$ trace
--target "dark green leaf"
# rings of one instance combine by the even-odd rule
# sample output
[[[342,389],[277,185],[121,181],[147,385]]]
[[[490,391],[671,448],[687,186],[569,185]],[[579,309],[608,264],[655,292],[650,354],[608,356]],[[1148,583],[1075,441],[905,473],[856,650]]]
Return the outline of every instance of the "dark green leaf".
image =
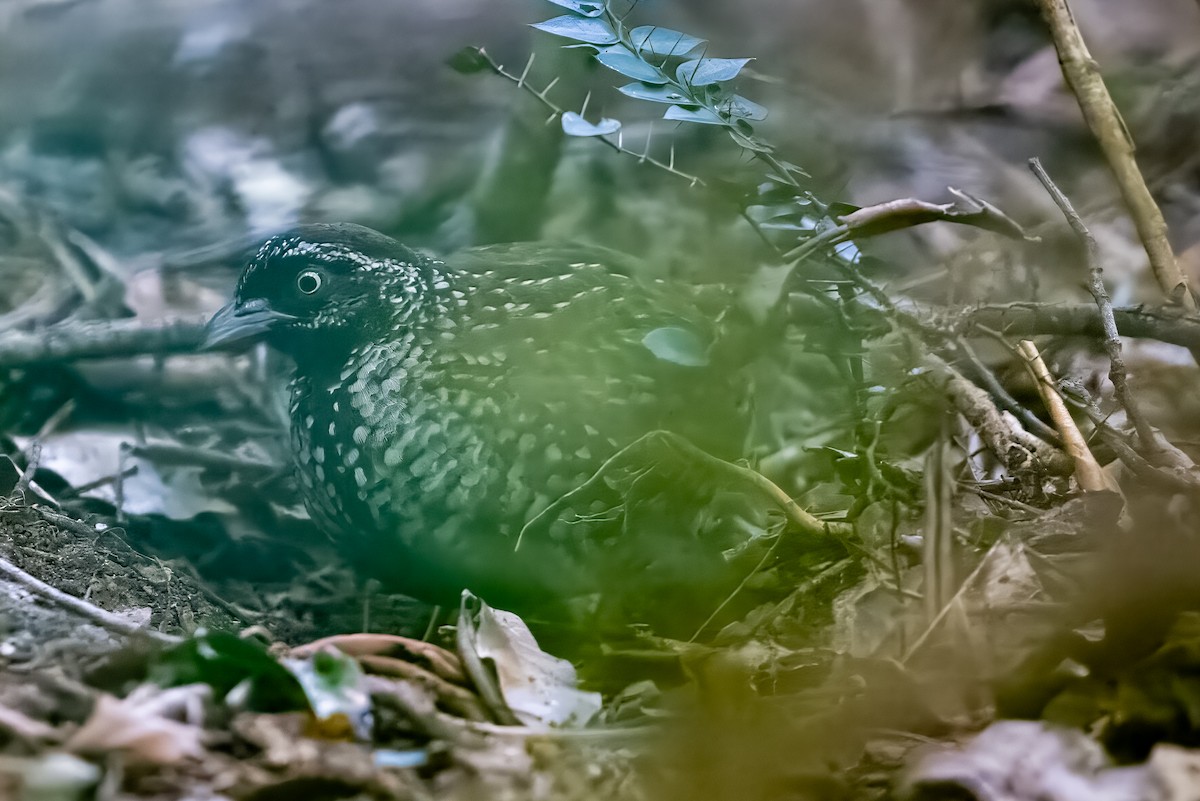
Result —
[[[663,58],[671,56],[683,56],[690,53],[706,41],[674,30],[655,26],[642,26],[631,30],[630,39],[637,49]]]
[[[586,18],[569,15],[564,15],[539,23],[535,23],[531,27],[559,36],[590,44],[610,45],[618,42],[618,37],[605,20]]]
[[[708,109],[701,107],[690,109],[673,104],[664,115],[664,119],[703,124],[725,125],[726,121]]]
[[[473,74],[489,69],[489,63],[482,49],[474,46],[469,46],[461,49],[447,60],[447,64],[456,71],[463,74]]]
[[[249,683],[248,706],[259,711],[280,711],[306,708],[306,700],[297,680],[256,641],[240,638],[227,632],[206,632],[200,629],[194,637],[164,652],[150,670],[150,680],[162,686],[176,686],[201,682],[211,686],[218,697],[224,696],[236,686],[245,682]]]
[[[677,68],[676,75],[679,82],[697,86],[705,86],[733,79],[751,59],[746,58],[738,59],[727,59],[707,58],[685,62]]]
[[[684,366],[695,367],[706,366],[709,362],[706,345],[694,331],[676,327],[661,327],[653,330],[643,338],[642,343],[659,359]]]
[[[20,479],[22,474],[22,470],[18,468],[11,458],[6,455],[0,455],[0,497],[6,497],[13,491]]]
[[[565,134],[572,136],[586,137],[607,135],[617,132],[621,127],[621,123],[617,120],[609,118],[602,118],[599,122],[594,124],[589,122],[576,112],[565,112],[562,118],[562,127]]]
[[[799,166],[789,161],[780,161],[780,165],[784,167],[788,172],[804,177],[810,177],[808,172]]]
[[[563,7],[582,15],[586,17],[598,17],[604,12],[604,3],[593,0],[548,0],[553,4]]]
[[[611,48],[611,51],[602,51],[595,56],[598,61],[614,71],[648,84],[665,84],[669,80],[657,68],[650,65],[620,48]]]
[[[640,83],[631,83],[619,88],[619,91],[628,96],[638,99],[654,102],[670,104],[686,103],[690,99],[670,86],[647,85]]]

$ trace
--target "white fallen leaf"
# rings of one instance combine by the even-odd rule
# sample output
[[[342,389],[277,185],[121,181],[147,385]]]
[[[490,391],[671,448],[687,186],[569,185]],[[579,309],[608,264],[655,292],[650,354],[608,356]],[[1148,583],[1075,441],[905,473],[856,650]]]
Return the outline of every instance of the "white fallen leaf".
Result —
[[[529,726],[583,726],[599,711],[602,702],[600,693],[578,690],[576,671],[571,663],[543,651],[523,620],[514,613],[492,608],[481,602],[476,635],[476,649],[480,657],[494,660],[501,692],[507,704],[521,722]]]

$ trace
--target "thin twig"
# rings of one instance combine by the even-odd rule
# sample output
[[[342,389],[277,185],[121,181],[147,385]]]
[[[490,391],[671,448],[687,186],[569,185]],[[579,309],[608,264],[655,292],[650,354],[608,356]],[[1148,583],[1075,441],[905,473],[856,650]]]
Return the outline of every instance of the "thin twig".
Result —
[[[1168,298],[1190,310],[1196,310],[1196,303],[1189,290],[1186,277],[1181,270],[1169,242],[1165,220],[1136,162],[1134,143],[1075,22],[1067,0],[1038,0],[1043,17],[1051,31],[1066,82],[1076,97],[1085,120],[1100,146],[1119,187],[1145,249],[1158,284]]]
[[[9,495],[13,497],[23,498],[29,488],[35,473],[41,461],[42,445],[40,438],[35,438],[29,446],[25,467]]]
[[[174,644],[180,642],[181,638],[137,625],[124,618],[102,609],[43,582],[5,559],[0,558],[0,573],[43,599],[69,610],[113,633],[128,637],[145,636],[163,643]]]
[[[924,597],[926,609],[926,619],[932,621],[953,596],[955,584],[953,552],[953,503],[955,483],[947,460],[948,418],[952,416],[943,412],[938,437],[927,453],[924,466],[925,520],[923,546]]]
[[[952,313],[958,317],[950,323],[964,334],[971,335],[985,327],[1015,336],[1050,334],[1069,336],[1103,336],[1105,332],[1094,303],[1054,304],[1020,302],[1009,304],[996,304],[968,308]],[[1200,349],[1200,317],[1141,307],[1116,307],[1113,312],[1120,331],[1128,337],[1153,339],[1191,349]]]
[[[961,481],[957,485],[962,489],[972,493],[984,499],[1036,516],[1041,516],[1045,511],[1033,506],[1012,498],[987,491],[971,482]]]
[[[806,533],[816,535],[832,535],[845,538],[854,532],[849,525],[821,521],[799,505],[781,488],[761,473],[712,456],[681,437],[670,432],[659,430],[642,436],[607,459],[587,481],[557,499],[524,525],[515,542],[514,550],[519,550],[527,534],[552,520],[603,482],[612,471],[654,448],[674,449],[687,463],[702,465],[732,482],[745,482],[753,486],[776,504],[794,527]]]
[[[75,399],[69,399],[45,421],[27,448],[27,455],[26,466],[9,496],[19,496],[23,497],[30,487],[34,475],[41,462],[44,440],[58,428],[62,423],[75,409]]]
[[[106,358],[145,355],[166,355],[195,352],[204,338],[204,324],[192,322],[180,322],[154,326],[130,320],[114,320],[99,322],[74,322],[55,325],[36,332],[7,331],[0,343],[0,369],[43,363],[57,363],[87,358]]]
[[[980,358],[965,337],[960,337],[957,344],[984,387],[1002,407],[1018,418],[1027,429],[1041,438],[1055,445],[1062,445],[1058,433],[1012,396],[989,367]]]
[[[507,70],[480,47],[477,52],[493,73],[512,82],[520,89],[525,91],[535,98],[545,107],[552,112],[551,120],[562,116],[567,110],[548,98],[548,93],[554,84],[550,84],[541,90],[534,88],[523,76],[519,76]],[[688,181],[691,186],[702,186],[706,183],[699,177],[677,169],[672,165],[661,161],[650,156],[648,151],[640,152],[626,148],[621,141],[614,141],[604,136],[593,137],[616,151],[631,156]]]
[[[1118,400],[1124,408],[1137,434],[1141,446],[1149,452],[1155,452],[1161,450],[1152,428],[1146,420],[1128,386],[1126,367],[1121,354],[1122,347],[1111,300],[1103,281],[1103,273],[1098,256],[1098,246],[1094,237],[1067,197],[1052,180],[1038,159],[1029,160],[1029,166],[1034,175],[1050,195],[1083,245],[1088,273],[1088,287],[1096,302],[1104,334],[1104,346],[1110,361],[1109,377]]]
[[[1016,418],[1002,414],[989,394],[969,380],[942,359],[934,354],[925,354],[922,364],[926,371],[937,383],[938,389],[950,398],[956,408],[978,433],[993,455],[1012,472],[1039,469],[1053,475],[1071,475],[1073,468],[1072,460],[1059,449],[1037,438],[1022,428]]]
[[[753,577],[759,575],[768,562],[773,556],[779,544],[783,538],[781,531],[754,567],[747,571],[738,584],[714,609],[686,642],[694,643],[699,637],[727,606],[742,592]]]

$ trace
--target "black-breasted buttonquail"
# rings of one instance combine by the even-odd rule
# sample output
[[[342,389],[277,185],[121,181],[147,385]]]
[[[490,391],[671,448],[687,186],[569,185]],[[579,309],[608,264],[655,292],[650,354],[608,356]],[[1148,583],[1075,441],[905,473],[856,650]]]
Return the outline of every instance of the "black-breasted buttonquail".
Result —
[[[747,380],[740,370],[755,350],[753,327],[735,311],[728,292],[637,278],[620,253],[581,246],[535,244],[480,247],[438,261],[361,225],[306,225],[266,241],[243,271],[234,298],[209,324],[208,344],[260,337],[295,360],[291,407],[293,442],[306,503],[317,522],[346,543],[346,551],[362,570],[417,598],[452,603],[463,587],[520,612],[553,598],[625,593],[644,581],[669,590],[721,567],[721,546],[698,542],[696,509],[712,494],[676,471],[632,468],[621,482],[601,479],[586,499],[557,515],[550,530],[518,540],[526,523],[590,478],[610,458],[648,432],[668,430],[722,459],[742,456],[749,417]],[[654,536],[629,531],[637,503]]]

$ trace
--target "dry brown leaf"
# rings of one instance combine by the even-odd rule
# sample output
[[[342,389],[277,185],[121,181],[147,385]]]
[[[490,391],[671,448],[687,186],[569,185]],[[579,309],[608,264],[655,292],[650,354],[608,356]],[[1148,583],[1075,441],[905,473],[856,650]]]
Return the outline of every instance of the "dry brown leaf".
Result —
[[[202,744],[203,730],[199,724],[199,710],[211,691],[207,685],[189,685],[165,690],[151,685],[144,685],[122,700],[107,694],[99,696],[91,715],[81,728],[70,737],[65,745],[68,750],[83,754],[91,754],[123,751],[131,760],[158,764],[172,764],[202,755],[204,751]]]

